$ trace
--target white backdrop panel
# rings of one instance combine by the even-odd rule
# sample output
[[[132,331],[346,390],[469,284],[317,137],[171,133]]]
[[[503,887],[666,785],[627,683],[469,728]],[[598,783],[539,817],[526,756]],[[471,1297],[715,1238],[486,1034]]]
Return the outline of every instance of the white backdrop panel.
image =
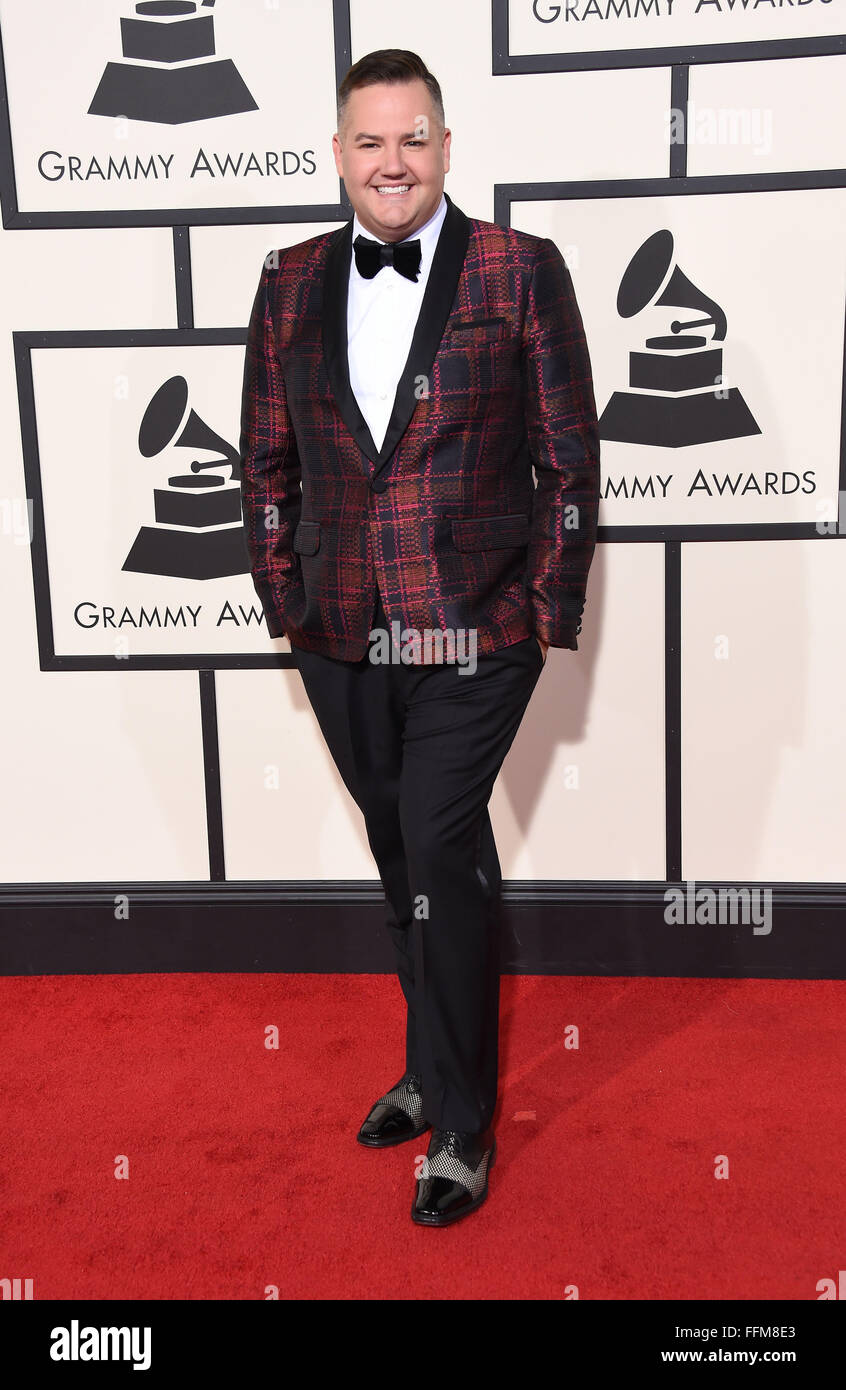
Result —
[[[321,879],[375,879],[377,875],[367,841],[363,818],[341,782],[319,729],[297,670],[224,671],[217,674],[222,805],[227,878],[252,880]]]
[[[18,676],[4,691],[4,721],[16,734],[5,742],[5,792],[0,813],[0,878],[5,882],[208,881],[209,871],[198,678],[195,672],[52,673],[27,675],[18,668]]]
[[[87,213],[122,208],[224,208],[337,202],[339,184],[333,161],[317,145],[335,118],[334,44],[331,0],[284,0],[284,4],[241,3],[198,12],[192,21],[214,25],[213,55],[164,74],[173,81],[174,98],[193,118],[176,122],[166,111],[162,75],[144,81],[143,60],[123,52],[120,22],[133,8],[94,0],[39,0],[39,4],[0,0],[18,202],[27,211]],[[109,64],[113,64],[115,99],[106,108],[132,114],[133,119],[89,110]],[[204,62],[227,63],[194,101],[187,90],[190,68]],[[212,110],[201,109],[197,102],[212,95]],[[238,91],[226,96],[228,84]]]
[[[618,545],[601,545],[592,564],[578,652],[553,647],[492,797],[492,813],[505,876],[521,879],[664,879],[665,869],[664,783],[664,551],[660,544]]]
[[[690,175],[750,172],[757,173],[803,169],[834,169],[846,167],[846,56],[833,55],[785,61],[695,65],[690,69],[689,92],[692,110],[688,130],[687,168]]]
[[[244,572],[200,579],[126,569],[143,526],[152,530],[158,518],[153,502],[156,488],[172,497],[168,479],[190,478],[189,462],[217,456],[219,450],[171,445],[165,436],[156,457],[142,457],[138,434],[149,403],[166,380],[183,379],[187,386],[187,406],[237,451],[244,349],[236,345],[51,348],[33,350],[33,369],[56,651],[65,656],[104,657],[268,650],[270,643],[246,558]],[[229,480],[229,467],[209,470]],[[236,485],[231,484],[239,519],[240,503]],[[168,535],[167,526],[154,528],[157,536]],[[206,531],[200,539],[213,542],[215,537]]]
[[[508,0],[511,53],[584,53],[600,50],[644,49],[660,45],[692,47],[815,37],[837,33],[840,16],[832,0],[805,0],[800,7],[750,3],[738,4],[736,0],[561,0]]]
[[[15,405],[11,411],[4,410],[0,427],[11,428],[15,451],[20,452],[11,331],[90,330],[133,328],[174,328],[177,324],[173,266],[173,242],[170,228],[131,228],[42,229],[32,232],[0,228],[0,319],[4,368],[0,388]]]
[[[616,310],[618,288],[631,258],[648,238],[663,228],[673,233],[675,263],[694,285],[723,309],[728,323],[721,364],[723,385],[739,390],[761,433],[674,448],[602,438],[602,525],[813,522],[837,512],[846,268],[843,228],[846,223],[846,189],[815,190],[523,203],[514,205],[513,220],[521,229],[552,238],[573,263],[573,279],[589,342],[600,425],[612,394],[629,388],[629,352],[642,350],[649,335],[667,335],[672,320],[694,321],[702,311],[651,304],[627,320]],[[721,346],[705,332],[707,347]]]
[[[846,642],[843,619],[846,603],[843,543],[834,537],[819,541],[705,543],[685,547],[682,560],[683,618],[682,626],[683,877],[705,879],[844,882],[846,743],[843,693],[846,688]]]

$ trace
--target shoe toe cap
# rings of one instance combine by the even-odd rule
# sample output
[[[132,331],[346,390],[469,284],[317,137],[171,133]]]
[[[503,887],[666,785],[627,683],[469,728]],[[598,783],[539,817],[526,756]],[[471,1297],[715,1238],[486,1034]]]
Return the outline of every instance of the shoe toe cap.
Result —
[[[407,1113],[392,1105],[380,1102],[374,1107],[361,1127],[360,1135],[365,1138],[384,1138],[413,1133],[417,1127],[412,1119]]]
[[[470,1192],[460,1184],[442,1176],[433,1176],[419,1179],[414,1204],[414,1213],[422,1216],[441,1217],[452,1213],[470,1204],[472,1200]]]

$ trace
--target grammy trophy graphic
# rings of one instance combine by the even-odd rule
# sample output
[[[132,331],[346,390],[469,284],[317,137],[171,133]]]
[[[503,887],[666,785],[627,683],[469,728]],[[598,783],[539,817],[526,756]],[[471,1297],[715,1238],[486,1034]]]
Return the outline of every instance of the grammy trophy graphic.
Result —
[[[629,391],[615,391],[598,422],[602,439],[638,444],[674,448],[753,435],[761,432],[738,388],[723,386],[723,343],[727,330],[726,316],[720,305],[697,288],[674,262],[674,238],[666,228],[650,236],[633,255],[620,283],[616,306],[621,318],[632,318],[650,305],[671,306],[696,311],[697,317],[671,320],[669,334],[647,338],[643,349],[629,353]]]
[[[139,429],[138,446],[141,456],[152,459],[167,448],[219,450],[223,453],[207,461],[192,460],[189,472],[169,476],[167,488],[154,488],[155,526],[142,525],[122,568],[127,571],[194,579],[207,579],[246,573],[249,567],[241,516],[240,458],[237,450],[201,419],[189,405],[187,380],[181,376],[174,376],[165,381],[149,402]],[[210,470],[224,464],[230,469],[228,478]]]

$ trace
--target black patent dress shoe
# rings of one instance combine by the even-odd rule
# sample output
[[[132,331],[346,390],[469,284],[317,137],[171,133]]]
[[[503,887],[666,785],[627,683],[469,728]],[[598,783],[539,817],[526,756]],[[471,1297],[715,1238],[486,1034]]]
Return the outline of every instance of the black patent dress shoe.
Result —
[[[411,1211],[412,1220],[420,1224],[439,1226],[451,1224],[478,1208],[488,1195],[488,1173],[495,1160],[496,1144],[492,1128],[488,1128],[483,1134],[471,1134],[434,1129],[430,1141],[423,1176],[418,1179],[416,1192]]]
[[[373,1148],[383,1148],[402,1143],[420,1136],[430,1128],[430,1123],[423,1117],[422,1078],[412,1073],[406,1073],[396,1085],[375,1103],[357,1135],[358,1142]]]

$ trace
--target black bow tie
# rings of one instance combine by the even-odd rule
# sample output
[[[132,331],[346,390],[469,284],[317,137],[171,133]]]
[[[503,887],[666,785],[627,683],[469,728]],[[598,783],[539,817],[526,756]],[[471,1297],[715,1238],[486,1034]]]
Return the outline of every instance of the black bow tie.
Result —
[[[392,266],[399,274],[412,281],[417,281],[421,260],[421,244],[419,240],[383,244],[360,235],[354,241],[354,251],[357,269],[364,278],[373,279],[384,266]]]

